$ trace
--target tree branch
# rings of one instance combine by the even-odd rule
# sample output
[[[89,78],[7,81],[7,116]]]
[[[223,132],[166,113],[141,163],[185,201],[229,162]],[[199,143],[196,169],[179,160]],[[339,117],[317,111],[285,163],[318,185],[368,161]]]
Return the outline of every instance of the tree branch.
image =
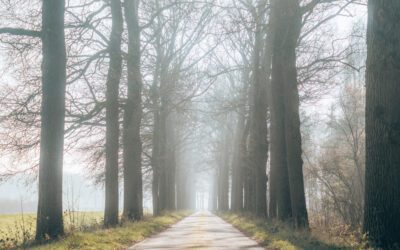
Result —
[[[6,27],[4,28],[0,28],[0,34],[5,34],[21,36],[25,36],[41,38],[41,31],[30,30],[21,28],[12,28]]]

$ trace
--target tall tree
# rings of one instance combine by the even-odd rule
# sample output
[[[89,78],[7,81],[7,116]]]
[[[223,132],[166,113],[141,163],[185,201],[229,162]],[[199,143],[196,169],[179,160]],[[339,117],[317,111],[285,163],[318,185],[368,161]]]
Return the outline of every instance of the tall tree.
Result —
[[[230,133],[229,128],[223,128],[222,138],[221,136],[222,141],[219,146],[221,147],[219,149],[220,155],[218,163],[219,164],[218,169],[218,194],[217,198],[218,208],[219,211],[228,211],[229,207],[229,158],[230,152],[229,148],[230,142]],[[224,119],[225,121],[228,119],[225,115]]]
[[[141,121],[142,117],[142,102],[141,98],[142,88],[142,79],[140,67],[141,58],[140,47],[140,30],[138,16],[139,0],[126,0],[124,5],[128,34],[128,55],[127,59],[128,75],[128,97],[125,105],[123,135],[123,157],[124,179],[124,217],[130,220],[138,220],[142,218],[143,214],[143,200],[141,162],[142,146],[140,134]]]
[[[112,26],[108,50],[110,59],[106,87],[106,154],[105,177],[105,201],[104,224],[106,226],[114,226],[118,224],[119,218],[119,188],[118,181],[119,163],[118,159],[119,145],[119,86],[122,69],[122,61],[121,44],[123,28],[123,20],[122,9],[120,0],[113,0],[110,2],[112,21]]]
[[[271,100],[270,107],[271,105],[270,112],[271,117],[270,126],[270,158],[271,156],[270,165],[270,193],[271,201],[269,207],[269,214],[272,218],[276,217],[282,220],[286,220],[290,218],[292,213],[291,208],[290,193],[287,162],[287,158],[285,138],[284,96],[284,87],[283,82],[284,76],[282,71],[285,65],[284,59],[281,55],[285,49],[282,45],[282,41],[285,37],[285,30],[280,27],[282,20],[280,17],[282,10],[282,2],[273,0],[272,5],[270,21],[270,27],[276,35],[274,36],[273,43],[272,69],[271,74],[271,92],[270,96]]]
[[[243,211],[243,201],[244,175],[244,161],[247,147],[246,146],[245,128],[246,124],[246,110],[245,103],[242,103],[239,110],[238,115],[238,119],[236,127],[236,132],[235,139],[234,143],[235,143],[234,153],[232,163],[232,176],[231,199],[231,210],[235,212]],[[243,92],[244,98],[242,99],[247,99],[247,83]]]
[[[63,225],[62,200],[62,177],[64,134],[65,110],[66,74],[66,55],[64,25],[65,0],[56,1],[48,0],[44,0],[42,6],[42,53],[43,57],[42,68],[42,94],[41,117],[40,155],[39,172],[39,199],[37,215],[36,236],[36,240],[41,240],[47,237],[56,238],[64,233]]]
[[[368,0],[367,60],[366,87],[366,165],[364,231],[368,234],[373,246],[385,249],[394,249],[400,246],[400,135],[400,86],[399,82],[400,74],[400,69],[398,61],[400,57],[400,2],[395,0]]]
[[[219,154],[218,161],[218,183],[217,181],[218,187],[217,197],[218,209],[220,211],[229,211],[229,162],[231,138],[230,137],[230,128],[225,124],[228,120],[228,115],[224,115],[222,120],[223,120],[224,127],[221,132],[221,140],[218,146],[219,146],[218,150]]]
[[[248,144],[249,158],[248,160],[254,172],[255,188],[256,197],[255,202],[255,212],[256,216],[267,217],[267,201],[266,199],[267,185],[266,166],[268,157],[268,140],[267,113],[268,109],[267,88],[267,84],[269,86],[271,54],[270,44],[271,44],[270,34],[268,34],[266,43],[268,46],[263,52],[263,38],[265,33],[263,30],[263,22],[265,22],[265,17],[266,1],[260,1],[254,14],[256,26],[255,35],[255,42],[253,52],[253,77],[252,102],[250,106],[251,115],[250,116],[250,127]]]
[[[297,78],[296,57],[296,50],[297,44],[300,34],[302,22],[302,16],[300,6],[298,0],[285,1],[279,1],[284,9],[282,13],[281,18],[286,15],[283,20],[285,26],[283,30],[286,32],[286,37],[283,41],[279,56],[283,57],[285,61],[283,74],[285,75],[283,84],[285,91],[285,137],[287,153],[287,159],[289,179],[291,197],[293,221],[296,228],[308,227],[308,218],[306,206],[303,173],[303,163],[302,156],[300,122],[299,108],[300,104]]]
[[[272,2],[272,20],[275,30],[273,72],[273,85],[279,85],[282,95],[280,96],[281,100],[283,117],[281,117],[283,122],[283,139],[283,143],[285,143],[286,155],[286,160],[289,183],[291,207],[293,221],[296,228],[308,227],[308,217],[306,207],[303,174],[303,167],[301,143],[300,121],[299,110],[299,95],[297,79],[296,56],[296,49],[302,25],[302,12],[298,0],[276,0]]]

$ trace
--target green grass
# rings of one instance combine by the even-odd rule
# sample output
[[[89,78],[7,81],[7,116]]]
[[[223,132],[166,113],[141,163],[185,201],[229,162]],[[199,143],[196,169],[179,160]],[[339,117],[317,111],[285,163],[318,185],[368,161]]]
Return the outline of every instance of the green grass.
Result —
[[[31,214],[25,214],[23,220],[21,215],[0,215],[0,249],[21,249],[28,246],[32,249],[40,250],[45,249],[104,249],[119,249],[127,247],[155,233],[163,230],[190,214],[189,212],[181,212],[167,213],[163,216],[155,217],[146,216],[144,220],[139,222],[129,222],[115,228],[107,229],[102,228],[102,218],[103,214],[100,212],[69,212],[64,214],[64,219],[66,235],[58,241],[54,241],[44,245],[34,245],[33,241],[35,228],[35,215]]]
[[[276,249],[295,250],[302,249],[307,250],[315,249],[319,250],[330,249],[362,249],[360,244],[353,239],[341,239],[325,237],[321,232],[305,231],[298,232],[293,230],[287,225],[278,222],[274,222],[257,219],[248,216],[229,213],[223,213],[218,215],[244,233],[258,242],[267,249]]]

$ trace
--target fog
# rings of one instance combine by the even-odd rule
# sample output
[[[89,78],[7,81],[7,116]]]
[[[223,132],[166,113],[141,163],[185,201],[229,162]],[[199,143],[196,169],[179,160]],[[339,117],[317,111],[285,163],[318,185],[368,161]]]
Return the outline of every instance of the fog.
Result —
[[[366,21],[375,22],[369,15],[367,1],[349,0],[211,0],[191,1],[169,0],[123,0],[17,1],[0,0],[0,214],[36,214],[36,241],[57,239],[65,233],[63,219],[67,214],[96,212],[101,218],[95,226],[109,228],[124,226],[125,222],[135,222],[184,211],[211,211],[202,217],[223,216],[232,213],[247,220],[255,218],[263,223],[287,223],[293,231],[320,231],[327,235],[346,234],[356,246],[369,232],[377,234],[371,218],[376,218],[375,181],[394,197],[398,193],[375,178],[370,169],[384,171],[378,165],[386,162],[377,145],[387,146],[388,140],[378,132],[398,126],[396,119],[379,120],[396,102],[394,96],[389,108],[385,98],[392,94],[389,88],[382,91],[377,87],[381,76],[371,66],[389,64],[375,52],[378,62],[374,62],[366,42],[367,35],[374,44],[383,31]],[[389,50],[397,46],[392,38],[379,44],[392,44],[381,48],[390,57],[396,53]],[[375,234],[378,239],[393,241],[394,228],[387,238]],[[393,164],[387,163],[387,169],[397,173]],[[395,203],[384,197],[392,209]],[[387,120],[394,124],[385,127]]]

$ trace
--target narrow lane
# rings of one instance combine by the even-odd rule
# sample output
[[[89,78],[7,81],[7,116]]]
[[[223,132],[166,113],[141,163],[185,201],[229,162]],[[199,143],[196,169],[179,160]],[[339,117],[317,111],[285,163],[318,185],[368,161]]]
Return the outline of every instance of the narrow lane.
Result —
[[[138,250],[145,249],[255,249],[253,250],[263,249],[253,240],[244,235],[232,226],[220,218],[209,212],[198,212],[184,219],[167,230],[133,246],[128,249],[134,249]]]

